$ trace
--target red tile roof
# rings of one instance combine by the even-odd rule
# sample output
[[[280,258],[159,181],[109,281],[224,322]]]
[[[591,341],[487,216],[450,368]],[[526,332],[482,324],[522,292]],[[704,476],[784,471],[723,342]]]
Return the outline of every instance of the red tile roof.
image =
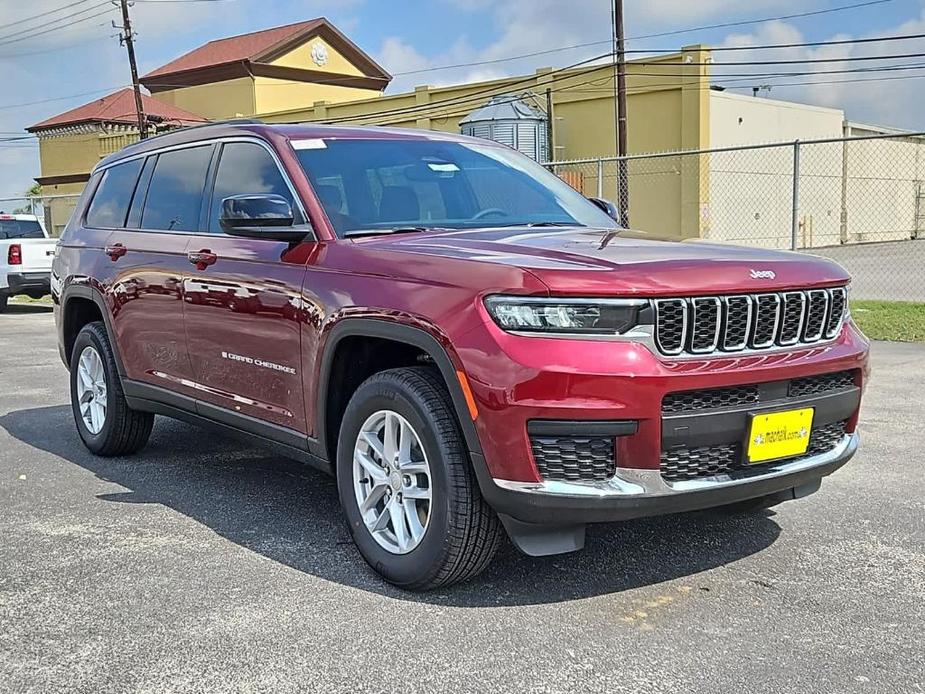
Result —
[[[264,53],[275,46],[284,43],[301,33],[310,31],[326,23],[323,18],[319,18],[232,37],[211,41],[152,71],[143,76],[142,80],[174,73],[200,69],[228,63],[251,60]]]
[[[47,119],[27,128],[29,132],[88,122],[124,123],[128,124],[137,123],[136,110],[132,88],[126,88],[119,91]],[[180,125],[186,125],[207,122],[207,119],[179,108],[164,103],[153,97],[142,94],[142,106],[146,115],[162,118],[166,121]]]

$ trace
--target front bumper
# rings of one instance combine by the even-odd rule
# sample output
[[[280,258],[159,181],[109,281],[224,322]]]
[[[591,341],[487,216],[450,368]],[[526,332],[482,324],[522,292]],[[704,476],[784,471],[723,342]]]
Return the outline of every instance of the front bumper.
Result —
[[[821,425],[844,421],[843,434],[855,431],[860,396],[868,373],[868,341],[850,322],[834,342],[776,352],[683,359],[662,358],[638,343],[524,337],[501,332],[490,323],[481,330],[471,330],[457,341],[460,357],[479,411],[475,424],[482,454],[491,479],[536,483],[546,478],[535,462],[533,444],[527,428],[532,421],[635,422],[633,433],[616,437],[616,467],[659,472],[663,449],[685,446],[717,446],[743,434],[748,412],[801,406],[804,398],[791,397],[785,389],[789,381],[846,372],[854,374],[854,396],[841,392],[836,399],[803,405],[817,407],[816,423]],[[761,402],[734,412],[727,407],[722,418],[713,410],[704,418],[680,411],[677,416],[662,408],[668,394],[759,385]]]
[[[496,511],[524,523],[562,526],[561,525],[606,522],[703,509],[765,496],[809,485],[832,473],[848,462],[857,450],[859,437],[856,432],[845,435],[839,444],[826,453],[764,466],[759,470],[742,470],[732,474],[672,482],[664,479],[659,470],[620,468],[612,478],[595,484],[554,481],[523,482],[492,478],[485,478],[488,469],[482,464],[475,464],[483,495]]]

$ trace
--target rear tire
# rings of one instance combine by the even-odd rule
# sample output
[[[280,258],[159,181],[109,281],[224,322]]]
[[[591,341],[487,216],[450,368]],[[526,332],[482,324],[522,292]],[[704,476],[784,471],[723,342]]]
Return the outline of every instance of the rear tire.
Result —
[[[337,456],[337,481],[340,498],[353,539],[365,560],[388,581],[403,588],[415,590],[433,589],[469,579],[487,568],[501,542],[503,531],[497,516],[481,496],[449,395],[439,374],[427,366],[380,371],[361,384],[348,404],[341,424]],[[394,432],[391,447],[386,437],[389,426]]]
[[[126,402],[116,362],[104,324],[100,322],[93,322],[84,326],[78,334],[71,354],[70,377],[72,410],[79,435],[86,447],[97,456],[119,456],[133,454],[145,446],[152,430],[154,414],[136,411],[129,408]]]
[[[4,294],[5,295],[0,295],[0,313],[6,312],[8,305],[8,296]]]

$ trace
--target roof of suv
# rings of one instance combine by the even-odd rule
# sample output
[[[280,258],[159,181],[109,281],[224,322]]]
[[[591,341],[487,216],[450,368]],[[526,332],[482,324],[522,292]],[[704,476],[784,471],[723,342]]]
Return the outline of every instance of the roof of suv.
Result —
[[[475,142],[491,144],[484,140],[456,134],[419,129],[391,128],[376,126],[349,126],[313,124],[269,124],[252,120],[236,120],[219,122],[177,130],[135,143],[103,159],[98,166],[105,166],[125,158],[139,154],[177,145],[244,135],[254,135],[267,139],[278,137],[290,140],[331,138],[344,139],[438,140],[460,142]]]

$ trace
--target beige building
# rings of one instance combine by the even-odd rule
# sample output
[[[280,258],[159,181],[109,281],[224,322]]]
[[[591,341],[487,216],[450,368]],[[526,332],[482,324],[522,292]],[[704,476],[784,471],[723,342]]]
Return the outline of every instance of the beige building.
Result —
[[[42,187],[43,195],[50,196],[50,202],[45,206],[46,226],[53,235],[59,235],[76,204],[76,197],[83,189],[92,169],[104,157],[138,140],[136,108],[132,89],[126,88],[30,126],[27,130],[38,136],[41,174],[36,180]],[[162,102],[143,94],[142,105],[146,115],[154,128],[169,129],[207,122],[205,118]]]
[[[262,111],[274,111],[296,105],[309,106],[318,101],[333,102],[378,97],[391,79],[387,72],[325,19],[318,19],[210,42],[141,77],[142,84],[152,93],[142,97],[144,114],[151,132],[221,119],[253,116]],[[56,196],[46,206],[46,225],[54,235],[61,232],[92,169],[102,158],[138,140],[137,117],[132,90],[124,89],[34,124],[27,129],[38,137],[41,174],[37,179],[45,196]]]
[[[547,118],[554,161],[589,160],[557,166],[556,172],[584,193],[617,199],[617,165],[598,165],[592,160],[615,155],[614,66],[591,62],[566,69],[544,68],[529,74],[482,82],[437,87],[421,86],[404,93],[382,95],[391,78],[387,71],[323,18],[211,41],[144,75],[140,80],[152,95],[143,97],[146,115],[157,130],[220,118],[255,117],[271,122],[316,122],[422,128],[459,133],[461,121],[499,95],[519,99]],[[863,127],[846,125],[843,111],[725,92],[710,86],[710,49],[695,44],[672,54],[627,63],[629,154],[687,151],[868,133]],[[791,227],[792,151],[784,147],[770,150],[633,159],[628,164],[631,225],[697,237],[788,247]],[[869,157],[848,157],[839,144],[808,150],[803,160],[800,232],[804,246],[872,239],[873,232],[897,238],[908,237],[909,219],[925,219],[925,196],[919,140],[868,143]],[[43,191],[48,194],[77,193],[99,159],[138,138],[131,92],[125,90],[29,127],[39,137]],[[889,167],[899,161],[908,162],[901,187],[884,191],[880,182],[865,182],[865,166]],[[869,211],[886,195],[895,197],[896,220],[873,219]],[[52,202],[50,229],[61,230],[74,200]],[[903,156],[875,159],[890,147]]]
[[[322,18],[210,42],[141,77],[142,84],[160,101],[198,114],[212,120],[246,117],[321,101],[339,102],[378,97],[391,80],[391,76],[369,56],[326,20]]]

